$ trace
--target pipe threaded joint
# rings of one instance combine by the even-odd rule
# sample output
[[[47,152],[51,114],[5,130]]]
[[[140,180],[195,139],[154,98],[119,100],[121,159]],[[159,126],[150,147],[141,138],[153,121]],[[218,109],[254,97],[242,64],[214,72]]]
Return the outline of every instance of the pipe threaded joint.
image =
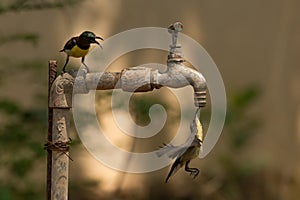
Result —
[[[205,107],[206,105],[206,91],[195,91],[194,94],[194,103],[196,107]]]

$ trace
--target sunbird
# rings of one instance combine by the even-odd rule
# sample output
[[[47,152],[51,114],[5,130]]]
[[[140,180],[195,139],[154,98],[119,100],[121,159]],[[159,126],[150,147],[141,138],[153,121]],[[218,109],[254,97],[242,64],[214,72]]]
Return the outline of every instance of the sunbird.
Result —
[[[67,41],[64,47],[60,52],[64,52],[67,54],[66,61],[62,70],[64,73],[69,60],[70,55],[71,57],[82,58],[81,60],[82,64],[86,67],[88,73],[89,71],[89,70],[88,66],[84,63],[85,57],[88,53],[90,49],[90,44],[94,43],[99,45],[102,48],[101,44],[95,39],[99,39],[103,41],[103,38],[95,35],[93,32],[87,31],[82,32],[79,36],[73,37]]]
[[[175,174],[181,167],[185,166],[185,171],[190,173],[190,175],[194,178],[198,177],[199,171],[197,168],[190,168],[189,165],[190,161],[197,157],[198,157],[199,154],[201,150],[203,137],[203,131],[201,123],[198,117],[198,113],[200,112],[200,108],[198,108],[192,123],[191,122],[190,128],[192,136],[193,141],[190,143],[189,141],[190,145],[188,146],[185,145],[181,146],[175,146],[171,144],[165,144],[156,152],[159,157],[163,155],[167,155],[168,157],[173,159],[176,158],[176,159],[171,168],[165,180],[166,184],[168,182],[169,178]]]

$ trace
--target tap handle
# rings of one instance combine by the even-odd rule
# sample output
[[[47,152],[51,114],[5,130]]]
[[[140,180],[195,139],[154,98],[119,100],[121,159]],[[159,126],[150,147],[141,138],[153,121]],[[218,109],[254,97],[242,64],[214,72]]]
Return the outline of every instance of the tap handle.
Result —
[[[177,44],[177,40],[179,32],[180,32],[183,30],[183,26],[182,23],[178,22],[174,22],[176,23],[170,25],[168,28],[168,31],[171,35],[172,33],[172,44],[170,45],[170,49],[168,57],[168,63],[177,62],[182,62],[184,61],[183,56],[181,49],[181,45],[179,44]]]
[[[177,41],[178,33],[182,31],[183,30],[183,26],[182,23],[178,22],[174,22],[176,23],[170,25],[168,28],[168,31],[171,35],[172,33],[172,46],[175,47],[177,46]]]
[[[172,33],[170,34],[181,32],[183,29],[183,24],[179,22],[175,22],[174,24],[169,25],[168,29],[169,33]]]

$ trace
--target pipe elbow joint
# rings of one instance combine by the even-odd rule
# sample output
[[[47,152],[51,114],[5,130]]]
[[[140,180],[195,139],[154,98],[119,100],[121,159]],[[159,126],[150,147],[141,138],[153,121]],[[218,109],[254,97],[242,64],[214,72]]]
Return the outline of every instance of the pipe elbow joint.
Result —
[[[189,81],[194,90],[194,103],[196,107],[205,107],[206,105],[206,100],[207,88],[206,81],[203,75],[197,71],[193,70],[192,70],[190,74],[190,78]]]
[[[197,71],[193,69],[189,68],[184,65],[180,63],[173,62],[169,62],[171,63],[168,63],[168,70],[164,73],[159,73],[157,77],[158,77],[157,81],[158,85],[166,86],[174,88],[186,87],[184,86],[190,85],[193,87],[194,91],[194,103],[196,107],[204,107],[206,104],[206,89],[207,91],[206,81],[203,75]]]

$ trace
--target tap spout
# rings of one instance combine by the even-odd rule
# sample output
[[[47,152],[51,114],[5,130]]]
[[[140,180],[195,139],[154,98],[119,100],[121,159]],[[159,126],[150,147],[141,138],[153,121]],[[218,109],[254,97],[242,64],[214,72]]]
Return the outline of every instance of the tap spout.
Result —
[[[193,87],[194,93],[194,103],[196,107],[204,107],[206,104],[206,89],[207,91],[206,81],[203,75],[197,71],[193,69],[187,67],[180,62],[179,63],[173,62],[175,63],[168,63],[168,69],[165,73],[161,73],[157,71],[154,77],[156,77],[155,82],[155,84],[162,86],[164,86],[174,88],[179,88],[184,87],[190,85]]]

